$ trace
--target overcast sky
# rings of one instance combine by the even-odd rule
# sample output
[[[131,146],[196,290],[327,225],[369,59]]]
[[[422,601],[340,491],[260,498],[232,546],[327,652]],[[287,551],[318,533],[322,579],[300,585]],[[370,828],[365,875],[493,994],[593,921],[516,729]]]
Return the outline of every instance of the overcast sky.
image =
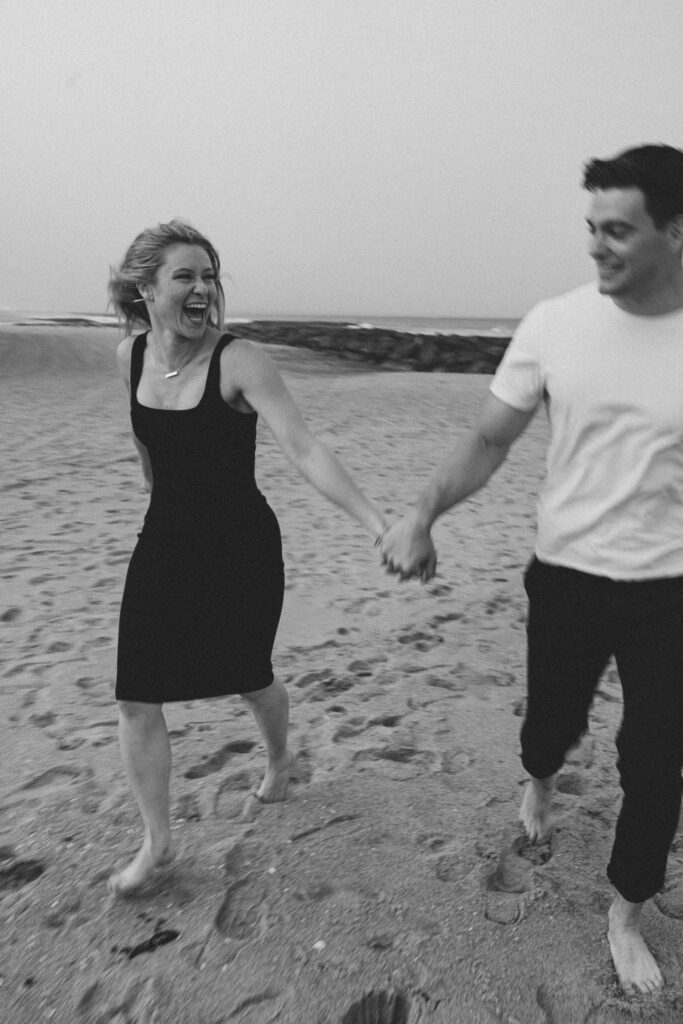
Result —
[[[222,256],[230,313],[517,317],[541,297],[568,289],[594,276],[585,251],[585,195],[579,187],[583,161],[644,142],[663,141],[683,148],[683,2],[676,0],[313,0],[0,0],[0,205],[3,242],[0,305],[14,309],[103,311],[109,269],[141,228],[180,214],[209,235]]]

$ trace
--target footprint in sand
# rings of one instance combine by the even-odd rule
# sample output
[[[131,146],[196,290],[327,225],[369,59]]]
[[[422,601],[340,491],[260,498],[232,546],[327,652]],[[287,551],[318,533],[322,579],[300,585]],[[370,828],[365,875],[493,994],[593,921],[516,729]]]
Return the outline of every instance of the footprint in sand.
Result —
[[[445,597],[450,595],[454,589],[450,584],[439,583],[428,588],[430,595],[438,597]]]
[[[415,649],[424,652],[429,651],[443,642],[443,637],[437,634],[416,630],[399,635],[397,639],[399,643],[404,645],[409,644],[415,647]]]
[[[250,752],[256,744],[249,740],[238,740],[227,743],[203,762],[190,768],[185,773],[185,777],[189,779],[202,778],[218,771],[236,754],[242,754]]]
[[[391,777],[399,780],[415,776],[431,766],[436,756],[433,752],[417,748],[410,742],[399,737],[384,746],[357,751],[351,759],[355,762],[372,761],[378,769],[381,765],[384,771]]]
[[[397,726],[404,715],[398,714],[385,714],[374,718],[368,722],[368,729],[377,726],[388,728],[393,728]]]
[[[330,670],[326,669],[306,672],[299,676],[294,678],[293,685],[301,689],[305,689],[313,684],[321,682],[323,683],[332,679],[332,674]]]
[[[499,592],[485,602],[484,609],[486,615],[493,615],[501,611],[506,611],[512,602],[512,597],[508,594],[503,592]]]
[[[494,871],[488,876],[487,883],[488,890],[484,915],[490,920],[505,924],[514,923],[520,919],[525,909],[524,895],[533,893],[537,883],[534,869],[545,865],[552,856],[551,839],[534,845],[524,836],[520,836],[501,852]]]
[[[445,624],[463,619],[464,615],[462,612],[455,612],[451,613],[438,614],[428,621],[430,626],[435,629],[440,625]]]
[[[265,932],[266,928],[265,914],[269,892],[268,876],[248,876],[233,881],[229,886],[214,919],[214,926],[223,937],[239,941],[245,941]]]
[[[27,860],[15,859],[12,854],[10,859],[0,858],[0,892],[18,889],[35,880],[45,871],[45,866],[41,861],[28,859]]]
[[[50,644],[50,645],[47,649],[47,653],[49,654],[66,652],[72,650],[73,645],[65,641],[57,640]]]
[[[366,729],[367,725],[365,718],[356,716],[341,724],[332,735],[332,741],[336,743],[360,735]]]
[[[444,690],[457,695],[461,695],[468,689],[466,680],[461,677],[458,669],[454,669],[444,676],[431,673],[427,676],[425,682],[427,686]]]
[[[315,702],[323,701],[328,699],[337,697],[340,694],[349,691],[355,685],[356,677],[329,677],[325,679],[321,679],[310,692],[308,699]]]
[[[230,844],[223,854],[223,869],[228,882],[235,882],[249,874],[265,870],[268,853],[267,848],[259,840],[246,838],[236,840]]]
[[[476,754],[472,751],[462,748],[456,747],[453,747],[440,753],[440,771],[446,775],[458,775],[467,770],[476,761]]]
[[[341,1024],[365,1024],[370,1021],[374,1024],[408,1024],[411,1010],[411,1005],[407,996],[400,992],[377,990],[366,993],[349,1007],[341,1020]]]
[[[561,773],[558,778],[556,784],[556,790],[560,793],[575,796],[583,796],[586,790],[586,785],[581,775],[575,771],[567,771]]]
[[[75,680],[75,686],[84,691],[90,690],[98,681],[93,677],[81,677]]]
[[[61,783],[67,780],[72,780],[80,777],[82,773],[80,769],[74,767],[64,766],[56,766],[43,772],[31,779],[20,787],[21,790],[31,790],[45,787]]]
[[[41,728],[47,727],[51,725],[56,721],[57,717],[55,713],[51,711],[47,711],[40,713],[36,713],[29,716],[29,721],[33,724]]]
[[[370,677],[373,675],[374,670],[373,666],[369,661],[361,660],[353,660],[348,666],[348,671],[359,678]]]
[[[254,787],[251,772],[244,770],[226,776],[222,778],[213,797],[212,813],[215,817],[232,819],[240,817],[244,809],[245,799],[245,792],[253,791]]]
[[[201,820],[202,814],[199,800],[196,794],[192,793],[185,793],[180,796],[176,802],[173,814],[175,820],[193,821],[197,820]]]
[[[4,612],[0,617],[0,621],[7,623],[15,621],[21,616],[22,612],[20,608],[15,607],[11,607]]]
[[[436,877],[441,881],[445,883],[456,882],[460,882],[469,874],[472,869],[470,859],[462,849],[459,850],[441,853],[436,859],[435,866]]]

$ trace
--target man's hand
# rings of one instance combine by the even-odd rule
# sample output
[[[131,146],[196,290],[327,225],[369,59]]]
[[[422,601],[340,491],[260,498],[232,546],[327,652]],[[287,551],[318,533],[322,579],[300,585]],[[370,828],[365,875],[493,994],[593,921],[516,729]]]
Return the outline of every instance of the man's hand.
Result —
[[[409,515],[395,523],[384,532],[381,544],[382,561],[389,572],[399,575],[402,580],[418,576],[424,583],[435,576],[437,555],[429,532]]]

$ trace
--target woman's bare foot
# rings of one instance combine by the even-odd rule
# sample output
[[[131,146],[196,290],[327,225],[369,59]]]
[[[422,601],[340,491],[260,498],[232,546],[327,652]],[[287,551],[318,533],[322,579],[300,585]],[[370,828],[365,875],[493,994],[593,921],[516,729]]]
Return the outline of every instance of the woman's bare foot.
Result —
[[[541,841],[549,834],[552,824],[552,801],[555,789],[555,774],[545,779],[530,778],[525,790],[519,814],[519,818],[523,824],[528,837],[532,842]]]
[[[175,849],[170,838],[161,844],[154,844],[146,837],[141,848],[131,862],[124,868],[110,877],[108,881],[108,887],[114,895],[126,895],[136,890],[158,869],[171,863],[175,856]]]
[[[269,762],[265,775],[255,794],[262,803],[285,801],[290,778],[290,773],[292,762],[291,756],[288,752],[282,760],[275,762]]]
[[[640,933],[640,916],[643,904],[632,904],[618,894],[608,912],[608,940],[612,957],[619,982],[624,992],[628,994],[636,992],[653,993],[663,986],[664,979],[656,962]]]

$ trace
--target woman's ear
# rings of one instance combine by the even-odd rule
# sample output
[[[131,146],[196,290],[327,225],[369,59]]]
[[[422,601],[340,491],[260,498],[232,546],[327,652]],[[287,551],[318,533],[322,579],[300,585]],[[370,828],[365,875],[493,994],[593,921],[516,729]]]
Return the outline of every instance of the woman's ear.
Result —
[[[671,220],[668,227],[668,233],[674,251],[683,247],[683,215],[679,215]]]

